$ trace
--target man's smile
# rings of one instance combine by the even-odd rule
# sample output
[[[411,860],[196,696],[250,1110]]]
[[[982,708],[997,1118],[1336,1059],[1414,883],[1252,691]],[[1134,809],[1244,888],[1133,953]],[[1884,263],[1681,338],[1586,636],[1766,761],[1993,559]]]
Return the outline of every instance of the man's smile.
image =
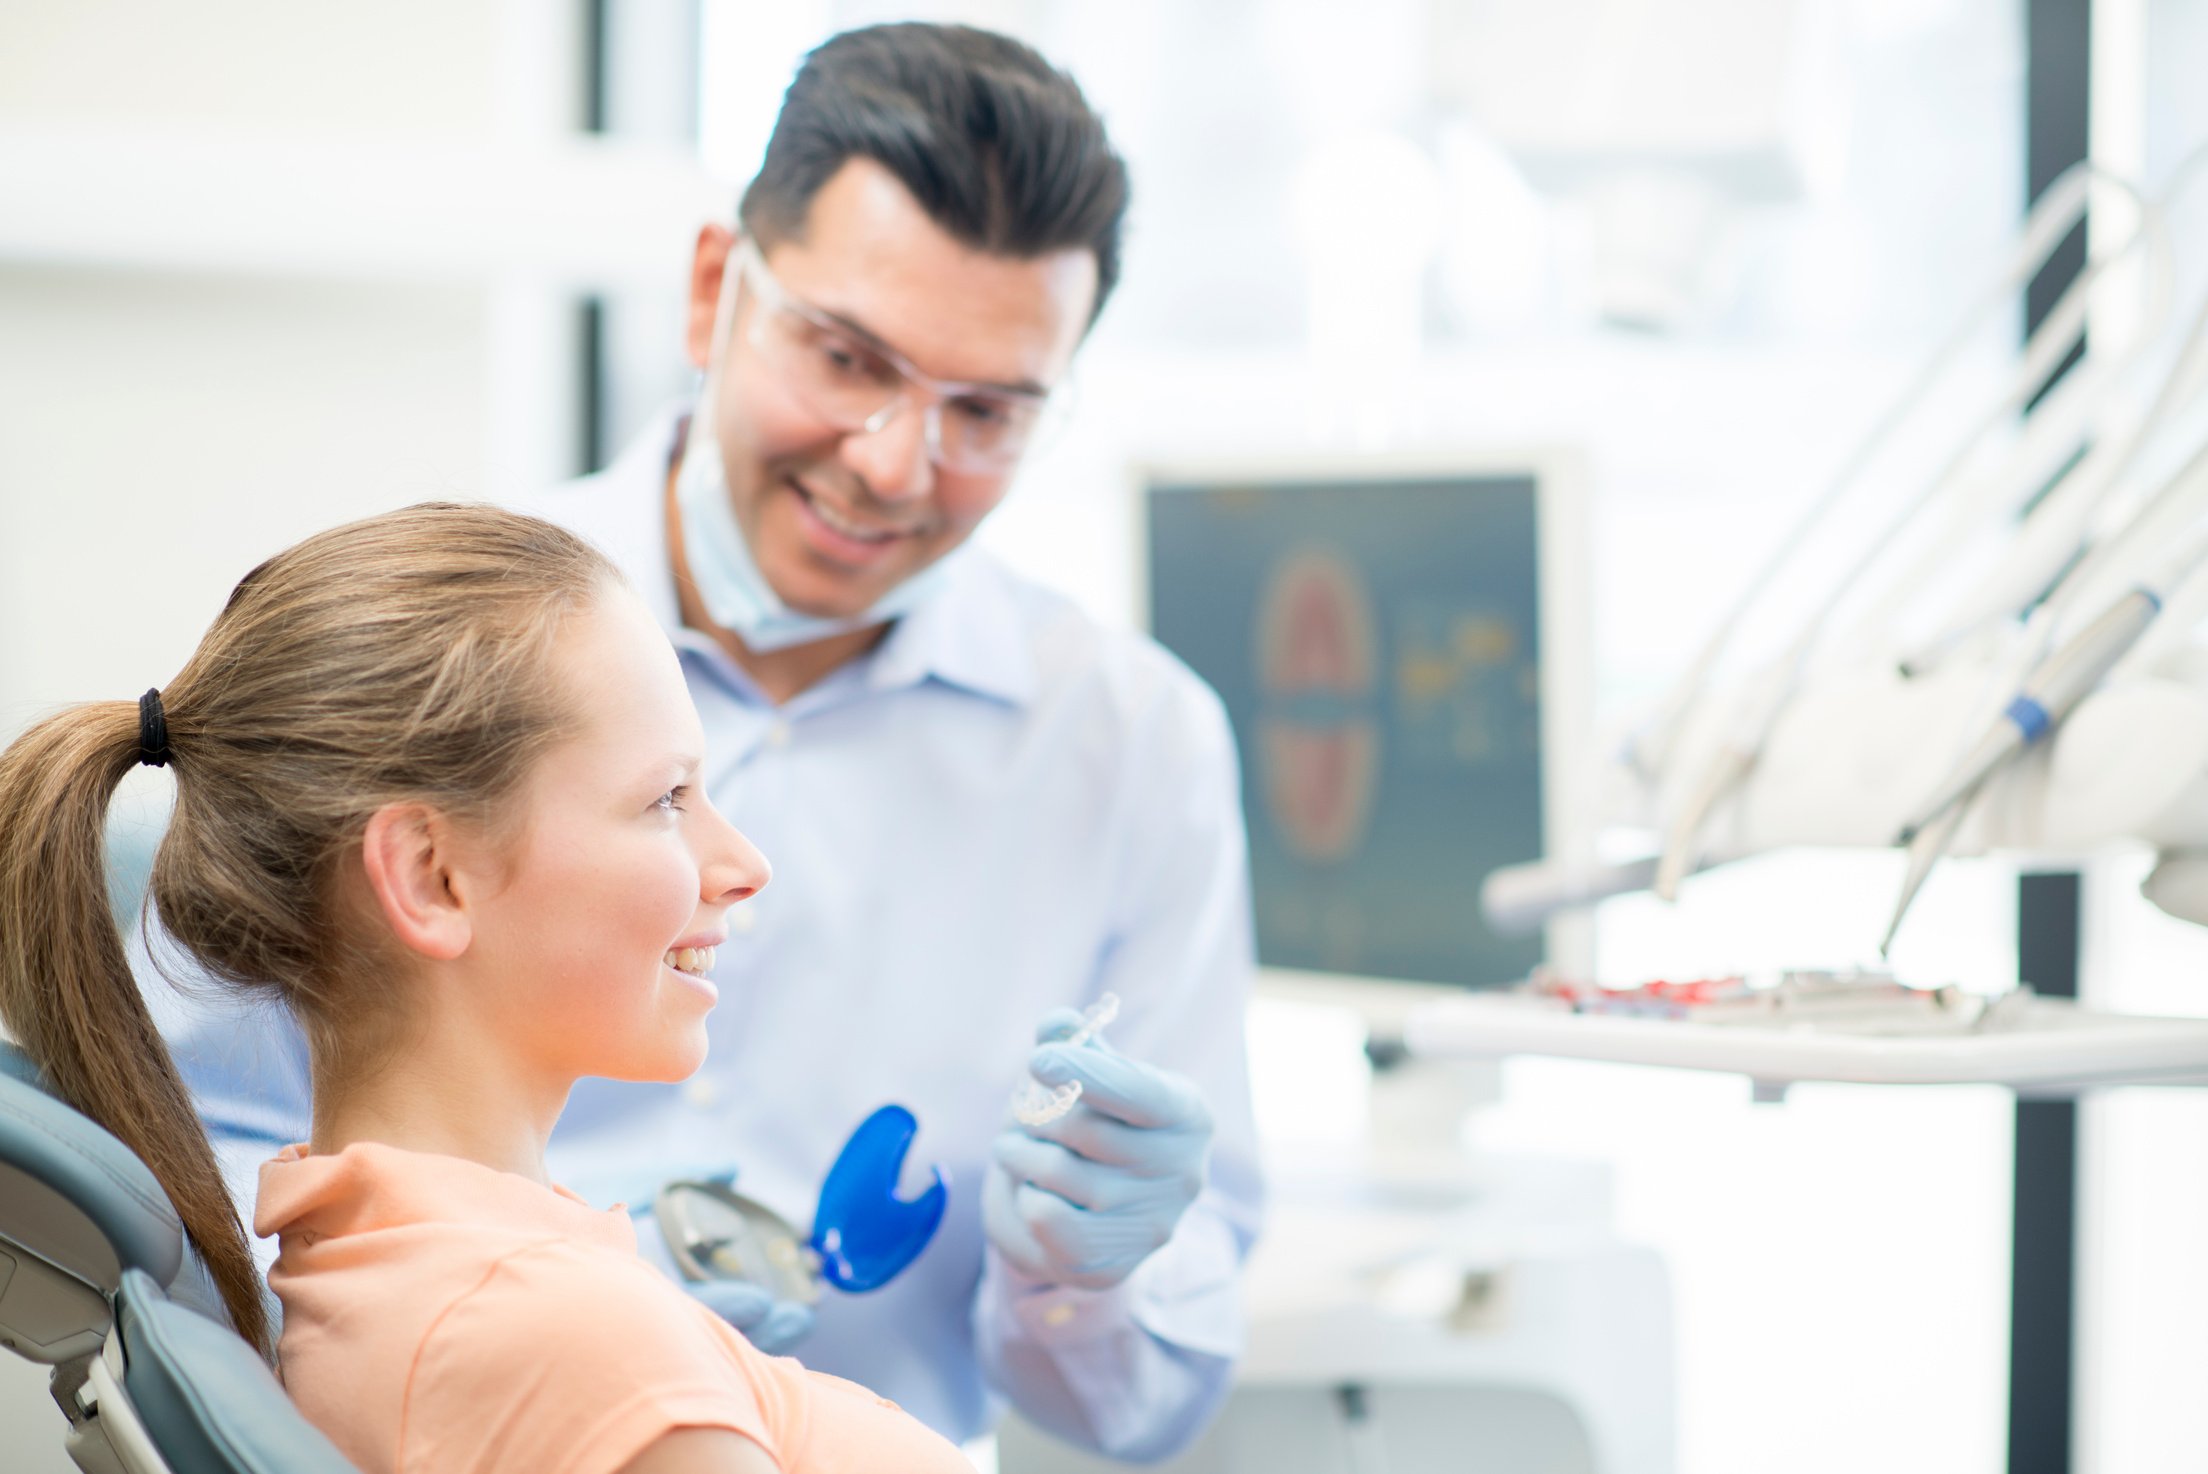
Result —
[[[787,476],[783,483],[792,491],[822,550],[849,561],[870,562],[895,543],[924,534],[925,525],[884,525],[858,515],[826,497],[813,492],[794,476]]]

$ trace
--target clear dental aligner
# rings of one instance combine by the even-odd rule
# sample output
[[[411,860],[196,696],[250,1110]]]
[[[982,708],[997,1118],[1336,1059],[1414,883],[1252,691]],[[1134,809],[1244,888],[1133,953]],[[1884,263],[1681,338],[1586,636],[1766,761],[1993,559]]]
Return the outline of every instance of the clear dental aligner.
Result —
[[[1014,1094],[1012,1109],[1015,1120],[1026,1126],[1044,1125],[1061,1118],[1071,1110],[1082,1094],[1082,1083],[1075,1079],[1052,1088],[1032,1079]],[[1087,1045],[1116,1019],[1120,1005],[1117,994],[1106,992],[1082,1014],[1079,1026],[1060,1042],[1072,1046]]]

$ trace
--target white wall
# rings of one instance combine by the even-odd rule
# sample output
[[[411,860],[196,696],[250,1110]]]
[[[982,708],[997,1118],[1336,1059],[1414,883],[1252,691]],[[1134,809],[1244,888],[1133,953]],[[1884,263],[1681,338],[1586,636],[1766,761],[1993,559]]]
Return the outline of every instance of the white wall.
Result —
[[[482,495],[486,309],[478,294],[455,288],[404,288],[21,268],[0,273],[0,402],[10,406],[0,431],[0,731],[12,731],[37,711],[74,699],[130,699],[173,676],[237,579],[257,561],[315,528],[422,497]]]
[[[215,125],[248,130],[330,129],[452,137],[491,130],[502,106],[498,61],[507,20],[503,0],[383,0],[372,7],[304,6],[285,0],[208,0],[184,8],[151,0],[23,0],[0,15],[0,122],[101,126],[133,123]]]
[[[129,699],[172,676],[235,581],[257,560],[318,526],[426,496],[484,496],[498,477],[566,470],[573,436],[560,338],[567,298],[555,288],[379,246],[268,256],[206,199],[178,197],[146,162],[177,146],[262,219],[298,227],[294,239],[343,247],[342,231],[254,171],[256,161],[318,143],[374,162],[380,151],[524,148],[568,125],[581,79],[571,65],[581,6],[522,0],[400,0],[359,7],[290,4],[288,0],[30,0],[0,7],[0,164],[34,180],[42,158],[75,158],[78,173],[26,203],[19,193],[0,208],[0,739],[49,706],[80,698]],[[60,1419],[37,1368],[0,1356],[0,1464],[25,1474],[64,1470]]]
[[[487,425],[495,347],[491,283],[332,273],[313,258],[226,271],[219,257],[165,270],[158,255],[164,238],[221,234],[186,202],[135,219],[139,268],[42,258],[31,248],[0,261],[0,732],[61,701],[131,697],[173,673],[233,582],[256,560],[315,526],[425,495],[480,496],[494,456]],[[105,220],[139,157],[165,140],[202,139],[216,160],[233,143],[242,163],[273,144],[305,140],[470,145],[498,135],[575,79],[509,82],[501,58],[517,46],[515,18],[500,0],[421,0],[362,9],[232,0],[181,8],[143,0],[9,6],[0,16],[0,150],[76,149],[91,161],[77,193],[39,208]]]

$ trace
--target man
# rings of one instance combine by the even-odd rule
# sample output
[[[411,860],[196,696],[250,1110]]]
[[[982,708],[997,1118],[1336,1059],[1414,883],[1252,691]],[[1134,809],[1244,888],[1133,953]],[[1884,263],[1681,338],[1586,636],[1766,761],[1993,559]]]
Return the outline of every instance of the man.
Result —
[[[951,1206],[932,1246],[882,1291],[824,1297],[816,1317],[745,1294],[702,1294],[762,1344],[795,1346],[807,1364],[861,1381],[961,1441],[991,1427],[1001,1398],[1067,1440],[1122,1458],[1161,1458],[1192,1438],[1224,1395],[1241,1338],[1238,1271],[1257,1228],[1259,1194],[1241,1032],[1252,945],[1234,751],[1217,699],[1151,641],[1105,629],[967,545],[1048,417],[1075,352],[1117,280],[1125,170],[1075,85],[1018,42],[969,28],[899,24],[843,34],[813,52],[795,80],[735,231],[707,226],[696,241],[686,346],[707,380],[697,405],[655,426],[609,470],[526,504],[605,546],[670,629],[707,729],[710,796],[770,857],[776,877],[720,948],[711,1058],[695,1080],[664,1088],[586,1081],[554,1137],[553,1170],[584,1194],[647,1204],[659,1182],[739,1168],[742,1188],[802,1225],[841,1141],[875,1105],[897,1100],[919,1117],[917,1156],[947,1168]],[[210,1122],[240,1158],[302,1135],[297,1043],[287,1088],[232,1037],[180,1047]],[[1031,1070],[1046,1084],[1084,1087],[1072,1112],[1050,1125],[1019,1127],[1007,1107]],[[1101,1047],[1035,1046],[1108,991],[1124,1005]]]

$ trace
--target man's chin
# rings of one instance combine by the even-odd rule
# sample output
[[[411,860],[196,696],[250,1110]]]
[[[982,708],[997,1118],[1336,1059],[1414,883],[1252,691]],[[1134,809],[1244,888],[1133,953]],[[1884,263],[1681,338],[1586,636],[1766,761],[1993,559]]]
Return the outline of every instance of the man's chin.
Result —
[[[873,579],[863,584],[811,572],[803,576],[787,579],[770,579],[769,583],[784,606],[793,614],[819,620],[842,621],[860,616],[878,602],[882,594],[875,589]],[[895,584],[884,584],[883,591]]]
[[[862,617],[918,570],[900,570],[897,577],[884,577],[878,569],[861,579],[810,556],[795,570],[782,576],[769,575],[768,581],[779,599],[791,612],[809,618],[840,622]]]

